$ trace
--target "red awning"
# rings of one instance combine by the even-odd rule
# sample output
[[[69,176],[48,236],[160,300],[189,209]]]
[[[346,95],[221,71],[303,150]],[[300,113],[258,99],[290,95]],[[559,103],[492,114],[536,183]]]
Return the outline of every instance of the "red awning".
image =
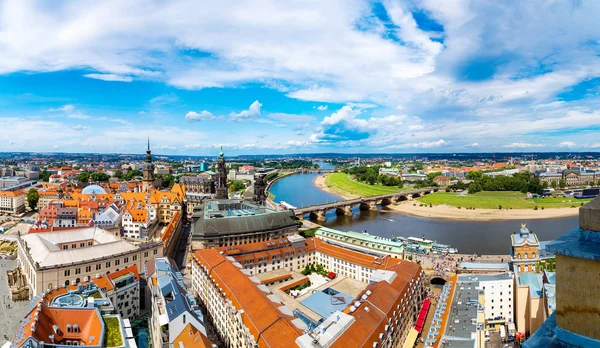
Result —
[[[420,334],[422,330],[427,316],[428,310],[430,306],[430,301],[426,299],[423,303],[422,307],[419,313],[418,319],[416,323],[415,328]]]
[[[328,276],[330,279],[334,279],[336,277],[336,273],[332,272],[331,271],[328,275]]]

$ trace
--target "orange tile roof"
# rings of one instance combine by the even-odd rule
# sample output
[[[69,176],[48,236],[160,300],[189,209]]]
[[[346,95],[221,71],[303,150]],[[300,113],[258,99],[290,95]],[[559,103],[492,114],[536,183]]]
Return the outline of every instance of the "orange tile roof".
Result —
[[[174,341],[172,347],[195,348],[208,348],[212,347],[212,342],[196,328],[192,324],[188,324]]]
[[[117,278],[121,276],[129,273],[133,273],[135,277],[135,279],[139,281],[139,273],[137,267],[138,266],[134,264],[124,269],[108,274],[107,277],[112,281]]]
[[[271,278],[269,278],[261,280],[262,285],[263,284],[266,284],[283,280],[288,280],[286,279],[292,278],[292,274],[285,274],[283,275],[278,276]]]
[[[333,344],[332,347],[353,347],[372,346],[374,342],[380,342],[379,334],[385,331],[385,327],[388,323],[388,319],[393,317],[393,312],[400,306],[402,311],[402,306],[411,302],[407,296],[404,304],[403,301],[410,288],[411,281],[416,282],[421,275],[422,269],[418,264],[407,261],[402,261],[386,269],[397,274],[392,282],[382,281],[371,284],[360,293],[356,298],[360,298],[368,291],[372,291],[365,302],[352,313],[347,312],[347,314],[354,316],[356,320]],[[365,308],[369,308],[368,312]]]
[[[260,347],[295,347],[295,339],[302,334],[301,330],[294,326],[290,321],[296,318],[292,316],[288,316],[276,309],[282,304],[276,304],[268,299],[264,293],[244,274],[215,249],[198,250],[194,255],[194,261],[204,266],[227,297],[237,309],[241,311],[242,320]]]

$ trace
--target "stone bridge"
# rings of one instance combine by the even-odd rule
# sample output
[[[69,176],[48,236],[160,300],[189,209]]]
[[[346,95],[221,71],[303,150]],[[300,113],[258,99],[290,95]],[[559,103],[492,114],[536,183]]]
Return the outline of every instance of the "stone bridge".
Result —
[[[341,215],[352,216],[352,208],[358,205],[360,210],[378,210],[377,205],[384,206],[403,201],[410,200],[438,191],[440,187],[429,187],[410,190],[389,194],[361,198],[353,199],[318,205],[307,206],[307,207],[293,209],[294,215],[302,220],[306,214],[310,214],[310,219],[316,219],[320,221],[326,221],[325,213],[330,210],[335,209],[337,215]]]
[[[285,169],[280,171],[295,173],[301,173],[306,174],[308,173],[313,174],[317,174],[332,173],[336,171],[335,169],[324,169],[318,168],[320,169],[310,168],[298,168],[294,169]]]

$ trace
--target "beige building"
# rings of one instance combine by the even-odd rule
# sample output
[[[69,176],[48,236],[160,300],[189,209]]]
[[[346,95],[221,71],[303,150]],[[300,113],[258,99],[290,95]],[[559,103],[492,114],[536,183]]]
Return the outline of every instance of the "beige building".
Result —
[[[25,211],[26,194],[20,190],[15,191],[0,191],[0,212],[11,214],[19,214]]]
[[[540,243],[535,233],[529,231],[524,223],[522,224],[519,233],[514,232],[511,236],[512,247],[511,252],[511,260],[514,270],[520,272],[536,272],[536,265],[540,260],[540,256],[539,249]]]
[[[404,243],[400,242],[396,242],[388,238],[371,235],[366,232],[361,233],[357,232],[336,230],[330,228],[322,227],[315,233],[315,237],[323,240],[331,244],[338,245],[355,250],[360,250],[369,253],[374,254],[389,255],[394,258],[405,259],[406,253],[406,249]]]
[[[102,274],[109,274],[123,269],[132,265],[137,265],[138,269],[142,269],[146,260],[163,255],[163,243],[149,242],[135,246],[110,233],[98,228],[90,228],[80,228],[57,232],[31,233],[18,238],[19,249],[18,254],[19,265],[25,276],[30,288],[30,295],[35,295],[47,289],[81,282],[86,278],[93,279]]]

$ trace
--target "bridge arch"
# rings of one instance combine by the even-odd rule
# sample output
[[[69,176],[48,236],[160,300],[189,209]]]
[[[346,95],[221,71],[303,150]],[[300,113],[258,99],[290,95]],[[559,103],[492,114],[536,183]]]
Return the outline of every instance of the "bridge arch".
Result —
[[[419,193],[414,193],[412,196],[413,199],[416,198],[422,197],[422,193],[418,192]]]
[[[432,285],[445,285],[447,281],[444,277],[438,276],[434,276],[436,277],[432,277],[430,283]]]
[[[396,202],[406,201],[409,200],[409,196],[407,195],[402,195],[397,197],[396,198]]]
[[[391,197],[389,198],[383,198],[381,201],[381,205],[384,206],[390,205],[394,202],[393,201]]]

